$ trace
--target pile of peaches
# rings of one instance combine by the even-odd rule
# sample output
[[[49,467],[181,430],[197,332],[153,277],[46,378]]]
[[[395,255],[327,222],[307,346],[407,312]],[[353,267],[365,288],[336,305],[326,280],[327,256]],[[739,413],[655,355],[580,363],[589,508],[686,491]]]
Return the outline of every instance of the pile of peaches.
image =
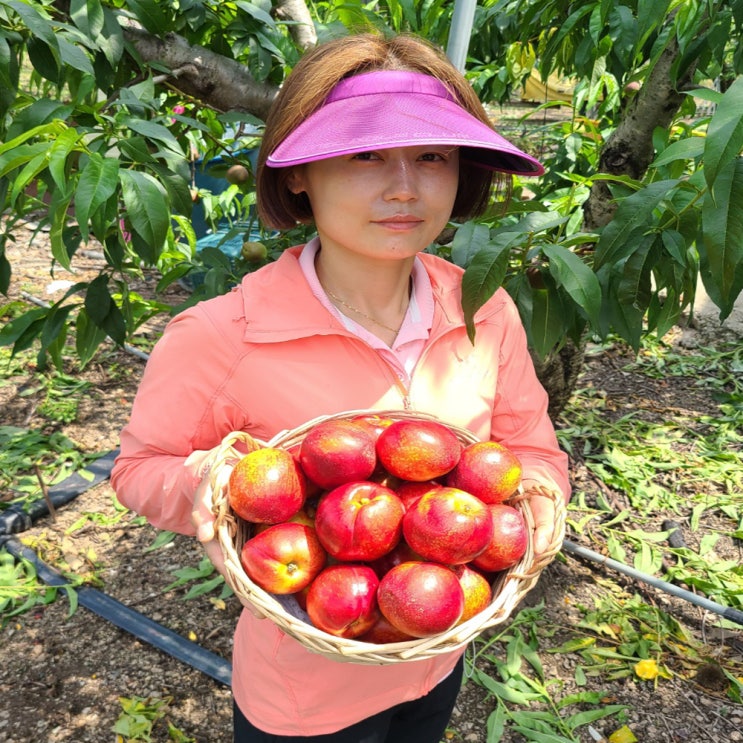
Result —
[[[321,420],[308,431],[300,443],[291,448],[265,447],[249,452],[237,462],[228,480],[228,495],[233,514],[251,524],[239,561],[251,581],[270,594],[293,594],[315,627],[334,636],[375,643],[397,642],[436,635],[466,621],[491,605],[494,574],[515,565],[527,551],[527,529],[520,510],[505,502],[515,494],[521,481],[522,466],[511,450],[495,441],[463,443],[452,428],[435,419],[415,418],[392,419],[371,414]]]

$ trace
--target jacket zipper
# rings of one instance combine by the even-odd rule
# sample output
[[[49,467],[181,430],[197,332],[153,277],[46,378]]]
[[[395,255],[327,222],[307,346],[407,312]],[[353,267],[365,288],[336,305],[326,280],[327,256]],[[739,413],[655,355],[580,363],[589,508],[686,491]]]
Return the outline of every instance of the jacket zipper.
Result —
[[[402,399],[403,409],[407,411],[412,410],[412,405],[409,394],[409,388],[406,387],[395,373],[396,385]]]

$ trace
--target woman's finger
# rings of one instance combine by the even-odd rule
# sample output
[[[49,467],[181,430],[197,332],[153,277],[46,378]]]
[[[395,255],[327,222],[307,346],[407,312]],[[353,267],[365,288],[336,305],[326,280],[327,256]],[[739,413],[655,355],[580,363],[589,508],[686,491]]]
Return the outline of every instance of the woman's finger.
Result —
[[[535,495],[530,499],[530,503],[535,524],[534,533],[534,551],[537,556],[546,551],[550,544],[554,533],[555,523],[555,507],[552,500],[544,496]]]

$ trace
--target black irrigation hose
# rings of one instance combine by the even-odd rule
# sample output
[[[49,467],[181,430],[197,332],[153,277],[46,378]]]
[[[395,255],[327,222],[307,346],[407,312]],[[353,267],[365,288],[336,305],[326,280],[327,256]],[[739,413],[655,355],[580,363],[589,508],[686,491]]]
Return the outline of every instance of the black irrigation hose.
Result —
[[[114,450],[100,457],[85,467],[86,472],[91,473],[93,479],[86,479],[76,472],[62,482],[48,488],[48,496],[54,508],[59,507],[69,502],[96,484],[108,479],[118,450]],[[0,536],[19,533],[30,528],[36,520],[49,514],[49,508],[46,500],[41,498],[26,507],[20,504],[13,505],[0,513]]]
[[[730,607],[726,607],[672,584],[636,570],[627,565],[575,544],[568,540],[564,540],[562,547],[563,551],[607,566],[636,580],[646,583],[654,587],[721,616],[726,619],[743,626],[743,612]]]
[[[231,685],[231,664],[223,658],[168,629],[99,590],[86,586],[75,588],[79,604],[139,639],[161,650],[200,671],[226,686]],[[16,559],[25,559],[33,565],[39,577],[49,586],[62,587],[70,585],[63,576],[40,559],[33,550],[25,546],[15,537],[5,536],[0,538],[0,546],[4,546]]]

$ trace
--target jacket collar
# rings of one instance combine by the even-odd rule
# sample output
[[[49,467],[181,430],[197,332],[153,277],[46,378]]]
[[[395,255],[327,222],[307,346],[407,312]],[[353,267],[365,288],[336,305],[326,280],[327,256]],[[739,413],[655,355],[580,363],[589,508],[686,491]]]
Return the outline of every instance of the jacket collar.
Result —
[[[309,288],[298,261],[303,245],[286,249],[278,260],[244,277],[237,291],[241,292],[245,322],[244,341],[254,343],[269,343],[286,341],[317,335],[351,335],[320,303]],[[449,327],[464,324],[461,303],[461,269],[442,259],[422,252],[420,256],[431,280],[435,308],[432,335]]]

